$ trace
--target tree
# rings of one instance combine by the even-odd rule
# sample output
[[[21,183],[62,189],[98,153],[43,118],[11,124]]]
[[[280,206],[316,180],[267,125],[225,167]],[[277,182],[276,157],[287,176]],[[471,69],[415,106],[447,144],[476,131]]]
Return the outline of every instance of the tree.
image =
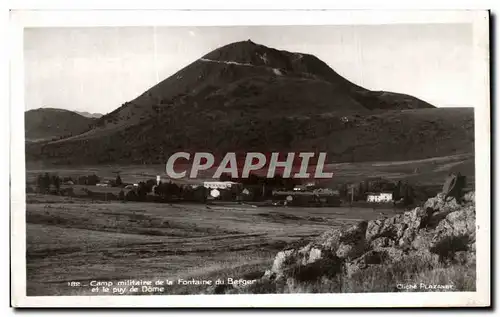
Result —
[[[119,174],[118,173],[115,181],[115,185],[118,187],[123,185],[122,179],[121,178]]]
[[[257,175],[251,172],[246,180],[246,182],[244,179],[244,183],[251,185],[255,185],[260,183],[260,177]]]
[[[364,191],[363,192],[363,197],[366,192],[370,192],[373,191],[372,184],[373,183],[366,179],[363,182],[363,187]],[[364,197],[363,198],[364,200]]]
[[[365,192],[365,188],[363,182],[360,182],[358,185],[358,189],[356,197],[356,200],[363,200],[364,198]]]
[[[137,194],[139,201],[145,201],[147,196],[148,190],[147,186],[145,182],[141,182],[137,185],[139,185],[137,189]]]
[[[220,181],[232,181],[231,175],[228,173],[222,173],[219,178]]]
[[[99,184],[100,178],[95,174],[91,175],[90,174],[87,178],[87,185],[96,185],[98,182]]]
[[[401,187],[402,185],[401,181],[398,181],[394,189],[393,190],[393,199],[394,201],[398,201],[400,200],[402,196],[401,195]]]
[[[128,201],[138,201],[138,196],[135,190],[131,190],[126,193],[125,198]]]
[[[159,196],[163,199],[168,199],[175,195],[175,196],[179,196],[181,192],[180,187],[176,184],[172,182],[167,182],[169,183],[161,183],[157,186],[155,188],[154,193]]]
[[[87,185],[87,176],[79,176],[77,182],[80,185]]]
[[[414,199],[414,192],[412,186],[408,185],[407,185],[405,193],[405,205],[408,205],[413,203]]]
[[[343,184],[339,186],[339,196],[343,199],[345,199],[349,197],[349,192],[347,184]]]
[[[407,190],[407,185],[408,187],[407,183],[400,183],[399,190],[399,199],[403,199],[404,200],[406,196]]]
[[[400,192],[401,198],[403,198],[403,201],[404,205],[408,205],[413,203],[414,199],[414,192],[412,187],[405,181],[405,183],[401,185]]]
[[[51,178],[52,186],[53,184],[57,192],[61,191],[60,190],[61,180],[59,176],[57,175],[53,175]]]
[[[37,186],[40,193],[47,193],[49,189],[50,185],[50,183],[48,182],[46,182],[46,176],[41,174],[37,176]]]
[[[43,182],[45,191],[44,191],[45,193],[49,192],[50,188],[51,180],[50,175],[49,173],[45,173],[43,177]]]
[[[152,192],[153,186],[155,186],[157,182],[156,181],[155,179],[150,179],[148,180],[147,180],[145,184],[147,192],[148,193]]]

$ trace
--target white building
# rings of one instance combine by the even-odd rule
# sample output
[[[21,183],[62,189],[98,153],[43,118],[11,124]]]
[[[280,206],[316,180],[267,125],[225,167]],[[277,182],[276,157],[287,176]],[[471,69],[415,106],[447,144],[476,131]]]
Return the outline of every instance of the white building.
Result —
[[[367,196],[367,202],[392,202],[393,200],[392,193],[386,192],[383,192],[379,193],[368,193]]]
[[[238,183],[229,181],[206,181],[202,184],[205,188],[214,189],[229,189],[233,187],[234,186],[238,185]]]

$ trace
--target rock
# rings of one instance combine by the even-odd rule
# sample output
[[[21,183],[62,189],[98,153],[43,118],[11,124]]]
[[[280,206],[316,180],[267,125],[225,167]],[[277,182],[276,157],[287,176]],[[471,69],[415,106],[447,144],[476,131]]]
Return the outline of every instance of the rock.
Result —
[[[342,259],[352,259],[357,257],[361,255],[365,252],[367,248],[365,236],[368,223],[369,222],[363,221],[355,225],[344,227],[340,232],[338,239],[339,244],[335,252],[336,256]]]
[[[403,214],[402,221],[405,224],[414,226],[419,227],[421,223],[428,215],[428,213],[425,209],[420,207],[417,207],[410,211],[407,211]]]
[[[428,199],[424,206],[430,214],[429,218],[427,222],[427,227],[434,228],[444,219],[448,216],[447,215],[460,209],[464,208],[464,206],[458,203],[455,198],[449,197],[445,200],[445,196],[441,193],[435,197]],[[472,191],[472,194],[468,193],[468,199],[469,199],[474,195]]]
[[[371,250],[361,256],[357,259],[357,261],[365,264],[379,264],[383,263],[386,258],[386,254],[385,251],[379,250]]]
[[[271,272],[276,274],[278,276],[282,275],[284,268],[289,264],[293,263],[293,255],[297,252],[293,249],[289,249],[289,250],[282,251],[278,252],[278,253],[275,258],[271,269]]]
[[[314,262],[322,258],[322,255],[323,251],[317,248],[312,248],[309,253],[309,257],[307,262],[305,264],[313,263]]]
[[[371,266],[379,265],[383,265],[399,261],[403,258],[404,254],[402,250],[392,247],[386,248],[380,248],[373,250],[368,251],[359,257],[345,264],[345,273],[350,277],[357,272]]]
[[[396,224],[398,220],[398,216],[394,217],[381,220],[374,220],[368,222],[365,236],[366,241],[371,241],[374,239],[381,237],[387,237],[396,240],[398,228],[396,228]]]
[[[470,245],[475,242],[475,210],[473,206],[449,213],[437,226],[429,248],[432,252],[438,254],[442,257],[449,257],[454,253],[458,251],[467,251]]]
[[[470,237],[475,242],[475,208],[465,208],[458,211],[453,212],[447,215],[446,218],[439,223],[436,229],[435,239],[438,240],[442,237],[447,236],[466,236]]]
[[[406,230],[407,230],[408,226],[406,223],[397,223],[399,224],[395,224],[394,226],[396,230],[395,240],[399,240],[403,235]]]
[[[290,290],[299,291],[303,285],[314,285],[328,281],[336,281],[340,274],[350,276],[361,270],[382,265],[393,265],[400,270],[400,264],[432,269],[450,263],[465,265],[475,263],[476,238],[474,192],[466,193],[460,205],[455,198],[444,199],[444,195],[440,194],[427,200],[424,206],[415,208],[393,217],[369,221],[363,221],[356,224],[333,229],[324,233],[318,238],[303,247],[285,250],[277,253],[270,271],[266,270],[260,281],[272,285],[286,285]],[[216,289],[210,291],[229,293],[238,289]]]
[[[314,262],[320,259],[324,256],[325,252],[330,252],[327,250],[323,250],[311,243],[302,248],[298,250],[297,255],[296,253],[297,258],[295,262],[302,265],[306,265]]]
[[[430,247],[434,233],[430,231],[423,229],[416,234],[416,235],[411,244],[412,248],[419,250],[420,249],[427,249]]]
[[[453,262],[460,265],[473,264],[477,263],[476,262],[476,256],[475,252],[465,251],[459,251],[454,254],[453,258]]]
[[[475,241],[473,242],[468,244],[468,250],[470,251],[474,251],[475,253],[476,249],[476,243]]]
[[[313,245],[314,244],[310,243],[305,246],[299,249],[296,254],[296,258],[295,262],[298,262],[303,264],[304,265],[310,262],[310,254],[312,247],[313,249]],[[291,260],[290,263],[292,262]]]
[[[341,229],[339,228],[335,228],[335,229],[327,231],[320,236],[314,243],[318,245],[323,249],[327,249],[335,251],[338,247],[340,244]]]
[[[475,204],[475,192],[471,191],[471,192],[466,193],[463,198],[464,202],[469,203]]]
[[[401,261],[405,255],[404,251],[400,249],[393,247],[387,247],[389,248],[385,248],[377,249],[377,251],[382,252],[384,252],[385,256],[385,258],[384,258],[386,263],[392,263],[394,262]]]
[[[331,253],[330,249],[322,249],[322,247],[317,245],[313,243],[309,243],[309,244],[303,247],[297,251],[294,255],[295,259],[290,259],[289,264],[296,264],[305,265],[316,262],[324,257],[326,253]]]
[[[382,237],[388,237],[389,235],[388,234],[382,235],[388,230],[384,230],[382,233],[382,229],[384,225],[384,221],[382,220],[376,219],[378,220],[373,220],[368,222],[368,224],[366,233],[365,238],[367,241],[371,241],[377,238]],[[392,228],[390,231],[392,235]]]
[[[426,227],[432,213],[431,209],[426,210],[420,207],[418,207],[410,211],[405,212],[403,216],[403,222],[406,226],[402,234],[401,235],[399,229],[397,233],[397,238],[399,238],[398,243],[397,243],[400,247],[407,248],[411,247],[413,241],[416,237],[418,232],[422,227]]]
[[[330,254],[324,254],[326,256],[312,263],[305,265],[297,264],[290,266],[283,270],[282,277],[287,278],[291,277],[298,281],[316,281],[324,277],[332,277],[336,275],[341,272],[342,264],[342,260],[335,256]]]
[[[339,247],[336,252],[336,256],[342,259],[353,259],[360,256],[361,255],[365,252],[366,248],[366,246],[364,240],[360,241],[359,240],[357,244],[350,244],[342,243]]]
[[[434,197],[428,199],[424,205],[422,209],[426,210],[429,208],[435,212],[437,211],[444,212],[448,212],[448,213],[456,210],[460,208],[461,206],[456,200],[455,198],[449,197],[445,200],[445,195],[442,193],[440,193]]]
[[[368,222],[366,232],[365,239],[370,242],[379,238],[383,237],[398,241],[404,237],[405,243],[400,242],[404,244],[409,244],[422,224],[426,224],[429,215],[423,208],[415,208],[414,210],[405,212],[404,214],[382,220],[376,220]]]
[[[370,246],[373,249],[377,248],[390,247],[394,246],[395,244],[394,240],[391,239],[387,237],[380,237],[371,241]]]
[[[276,272],[274,272],[270,270],[266,270],[262,278],[264,280],[268,280],[277,278],[276,277]]]
[[[340,233],[339,241],[340,243],[351,244],[356,244],[360,241],[365,239],[365,234],[367,229],[368,223],[367,221],[362,221],[357,224],[343,228]]]
[[[416,237],[418,228],[407,228],[403,233],[401,237],[398,241],[397,245],[403,248],[407,248],[411,247],[412,243]]]
[[[339,259],[328,249],[323,249],[319,246],[313,243],[311,243],[298,250],[292,249],[282,251],[277,254],[274,260],[272,268],[264,273],[264,279],[279,280],[288,277],[311,279],[317,274],[333,274],[332,272],[336,270],[336,263]]]

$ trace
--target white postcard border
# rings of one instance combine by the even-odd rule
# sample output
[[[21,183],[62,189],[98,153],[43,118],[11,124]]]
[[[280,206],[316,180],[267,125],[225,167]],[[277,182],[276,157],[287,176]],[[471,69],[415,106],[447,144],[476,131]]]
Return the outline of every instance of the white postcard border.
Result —
[[[181,11],[121,10],[81,11],[11,11],[10,33],[11,125],[11,230],[12,304],[16,307],[305,307],[419,307],[488,306],[490,302],[490,222],[491,218],[490,191],[490,121],[489,68],[489,31],[487,11],[374,11],[367,10],[351,11]],[[91,296],[26,296],[26,228],[24,122],[24,100],[23,27],[86,26],[161,26],[256,25],[391,24],[395,23],[472,23],[474,42],[474,74],[475,118],[476,203],[477,217],[477,292],[421,293],[373,293],[351,294],[277,294],[255,295],[209,295]]]

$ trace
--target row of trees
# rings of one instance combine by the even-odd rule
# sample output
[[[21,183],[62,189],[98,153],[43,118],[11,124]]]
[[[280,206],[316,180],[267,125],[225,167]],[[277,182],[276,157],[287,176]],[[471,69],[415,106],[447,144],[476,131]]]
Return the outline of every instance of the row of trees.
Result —
[[[204,187],[202,186],[197,191],[189,186],[184,186],[169,182],[161,183],[157,184],[156,180],[150,179],[145,182],[140,182],[129,191],[126,194],[124,190],[121,190],[118,196],[118,200],[141,201],[147,201],[147,194],[153,194],[161,200],[167,201],[176,198],[182,198],[188,200],[199,200],[205,197]],[[72,181],[71,182],[83,185],[96,185],[101,179],[96,175],[80,176],[74,180],[73,178],[69,177],[62,178],[55,174],[44,173],[37,176],[36,180],[37,192],[45,194],[61,194],[61,184]],[[112,186],[121,187],[125,186],[119,174],[111,184]],[[201,188],[203,192],[199,193]]]
[[[119,200],[136,201],[148,201],[148,194],[153,194],[160,201],[169,201],[179,199],[193,201],[205,201],[206,197],[206,190],[202,185],[196,188],[186,185],[181,185],[171,182],[166,182],[157,184],[155,180],[150,179],[145,182],[140,182],[137,187],[135,187],[126,193],[122,190],[119,195]]]
[[[52,189],[53,190],[57,193],[60,191],[60,187],[62,182],[61,178],[57,175],[50,175],[49,173],[45,173],[37,176],[36,181],[37,187],[39,192],[45,194],[50,193]],[[50,187],[52,186],[53,188]]]
[[[47,172],[46,173],[40,174],[36,177],[36,181],[37,191],[44,194],[51,193],[59,194],[61,191],[61,185],[70,182],[75,183],[83,185],[95,185],[100,182],[100,178],[96,175],[79,176],[76,180],[70,177],[66,177],[62,178],[56,174],[51,174]]]

